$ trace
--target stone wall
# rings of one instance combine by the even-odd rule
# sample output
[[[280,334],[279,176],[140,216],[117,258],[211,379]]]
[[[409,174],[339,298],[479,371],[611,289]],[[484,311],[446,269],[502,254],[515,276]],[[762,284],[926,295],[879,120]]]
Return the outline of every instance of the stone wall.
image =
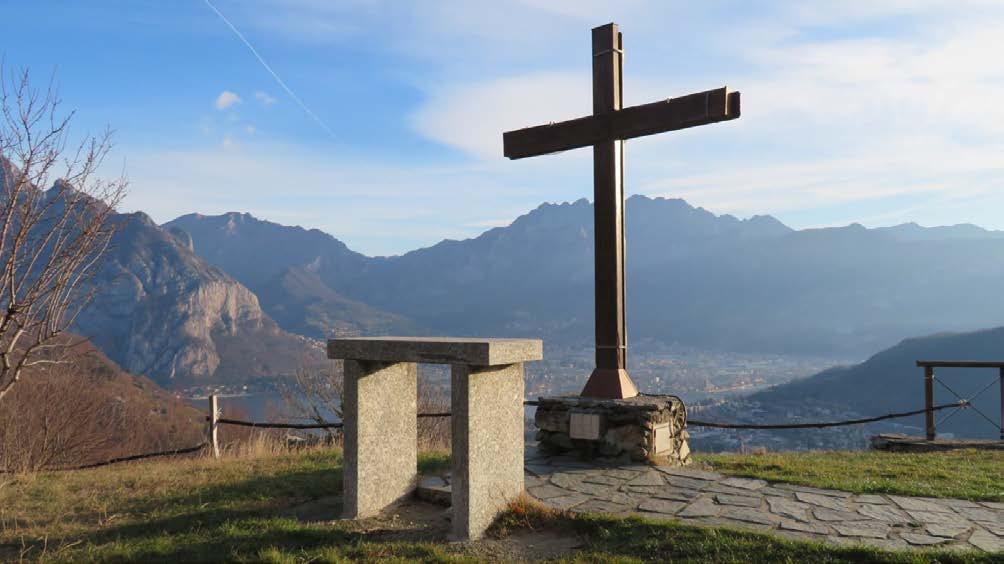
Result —
[[[610,400],[576,397],[540,398],[536,413],[537,439],[544,448],[560,452],[574,451],[587,457],[603,457],[629,459],[633,461],[647,461],[661,465],[684,465],[690,462],[685,406],[678,398],[671,396],[640,396],[623,400]]]

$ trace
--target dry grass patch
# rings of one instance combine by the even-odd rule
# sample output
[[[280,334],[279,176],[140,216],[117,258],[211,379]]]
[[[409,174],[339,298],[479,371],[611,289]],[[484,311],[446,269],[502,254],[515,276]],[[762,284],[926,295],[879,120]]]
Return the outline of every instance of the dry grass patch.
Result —
[[[544,529],[561,528],[571,516],[568,512],[549,507],[528,495],[524,493],[518,498],[510,503],[505,511],[498,518],[489,531],[490,535],[498,538],[507,536],[515,530],[523,530],[536,531]]]

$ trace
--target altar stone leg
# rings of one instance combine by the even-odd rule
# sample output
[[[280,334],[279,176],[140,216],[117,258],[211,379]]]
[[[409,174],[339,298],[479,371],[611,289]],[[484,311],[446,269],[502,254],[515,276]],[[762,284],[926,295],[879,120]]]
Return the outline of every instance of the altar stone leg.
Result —
[[[453,537],[462,540],[476,539],[481,536],[506,504],[520,495],[524,487],[523,465],[524,461],[524,370],[522,364],[487,367],[472,366],[456,364],[452,366],[452,444],[453,462],[452,479]]]
[[[388,363],[345,360],[344,376],[343,418],[344,422],[344,472],[343,476],[344,514],[345,518],[361,518],[374,515],[389,505],[408,495],[414,490],[417,478],[417,366],[413,363]]]

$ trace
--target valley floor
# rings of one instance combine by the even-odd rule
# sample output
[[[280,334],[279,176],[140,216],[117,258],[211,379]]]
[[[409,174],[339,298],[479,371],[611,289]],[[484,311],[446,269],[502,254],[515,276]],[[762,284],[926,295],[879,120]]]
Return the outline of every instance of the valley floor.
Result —
[[[340,521],[341,453],[331,450],[241,458],[174,460],[120,465],[95,470],[0,476],[0,561],[36,560],[61,561],[268,561],[281,562],[389,559],[443,561],[550,559],[572,561],[643,560],[711,562],[983,562],[1000,561],[1001,555],[978,552],[885,551],[874,547],[829,545],[788,539],[729,526],[695,526],[680,522],[548,511],[533,503],[518,504],[500,520],[487,540],[467,544],[447,543],[448,517],[444,508],[415,501],[379,518],[356,522]],[[980,465],[959,465],[938,454],[923,455],[932,469],[956,468],[958,472],[931,482],[924,495],[959,495],[953,483],[983,484],[968,488],[973,499],[999,499],[1004,486],[999,470],[1004,464],[1000,454],[988,454],[987,464],[996,465],[996,475]],[[774,472],[770,480],[798,481],[795,469],[834,463],[845,453],[833,453],[830,459],[803,460],[806,454],[782,454],[758,464],[742,458],[715,457],[709,461],[722,472],[754,476],[759,472]],[[856,475],[860,488],[877,466],[866,454],[851,456],[838,471],[853,489]],[[917,465],[895,463],[894,454],[871,453],[875,460],[882,458],[888,483],[866,491],[883,491],[901,468],[904,476],[917,479]],[[425,455],[420,464],[424,473],[442,473],[448,462],[443,455]],[[820,474],[807,473],[806,485],[820,485]]]

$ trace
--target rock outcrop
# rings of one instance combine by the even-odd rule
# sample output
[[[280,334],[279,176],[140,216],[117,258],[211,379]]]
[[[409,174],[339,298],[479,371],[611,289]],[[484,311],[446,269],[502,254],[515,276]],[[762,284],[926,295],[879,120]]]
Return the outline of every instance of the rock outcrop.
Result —
[[[78,329],[128,371],[149,376],[159,383],[175,387],[200,384],[235,384],[292,372],[299,366],[321,363],[324,356],[318,343],[283,331],[262,310],[256,296],[248,289],[192,252],[190,242],[159,227],[142,212],[115,217],[122,225],[95,281],[96,297],[78,321]]]
[[[413,334],[417,332],[415,324],[405,316],[389,312],[352,298],[339,290],[369,271],[372,264],[382,262],[350,250],[344,243],[321,231],[281,225],[258,219],[246,213],[229,213],[217,216],[191,214],[180,217],[163,226],[191,245],[195,252],[209,263],[218,267],[252,290],[260,299],[264,309],[283,329],[318,339],[335,336]]]

